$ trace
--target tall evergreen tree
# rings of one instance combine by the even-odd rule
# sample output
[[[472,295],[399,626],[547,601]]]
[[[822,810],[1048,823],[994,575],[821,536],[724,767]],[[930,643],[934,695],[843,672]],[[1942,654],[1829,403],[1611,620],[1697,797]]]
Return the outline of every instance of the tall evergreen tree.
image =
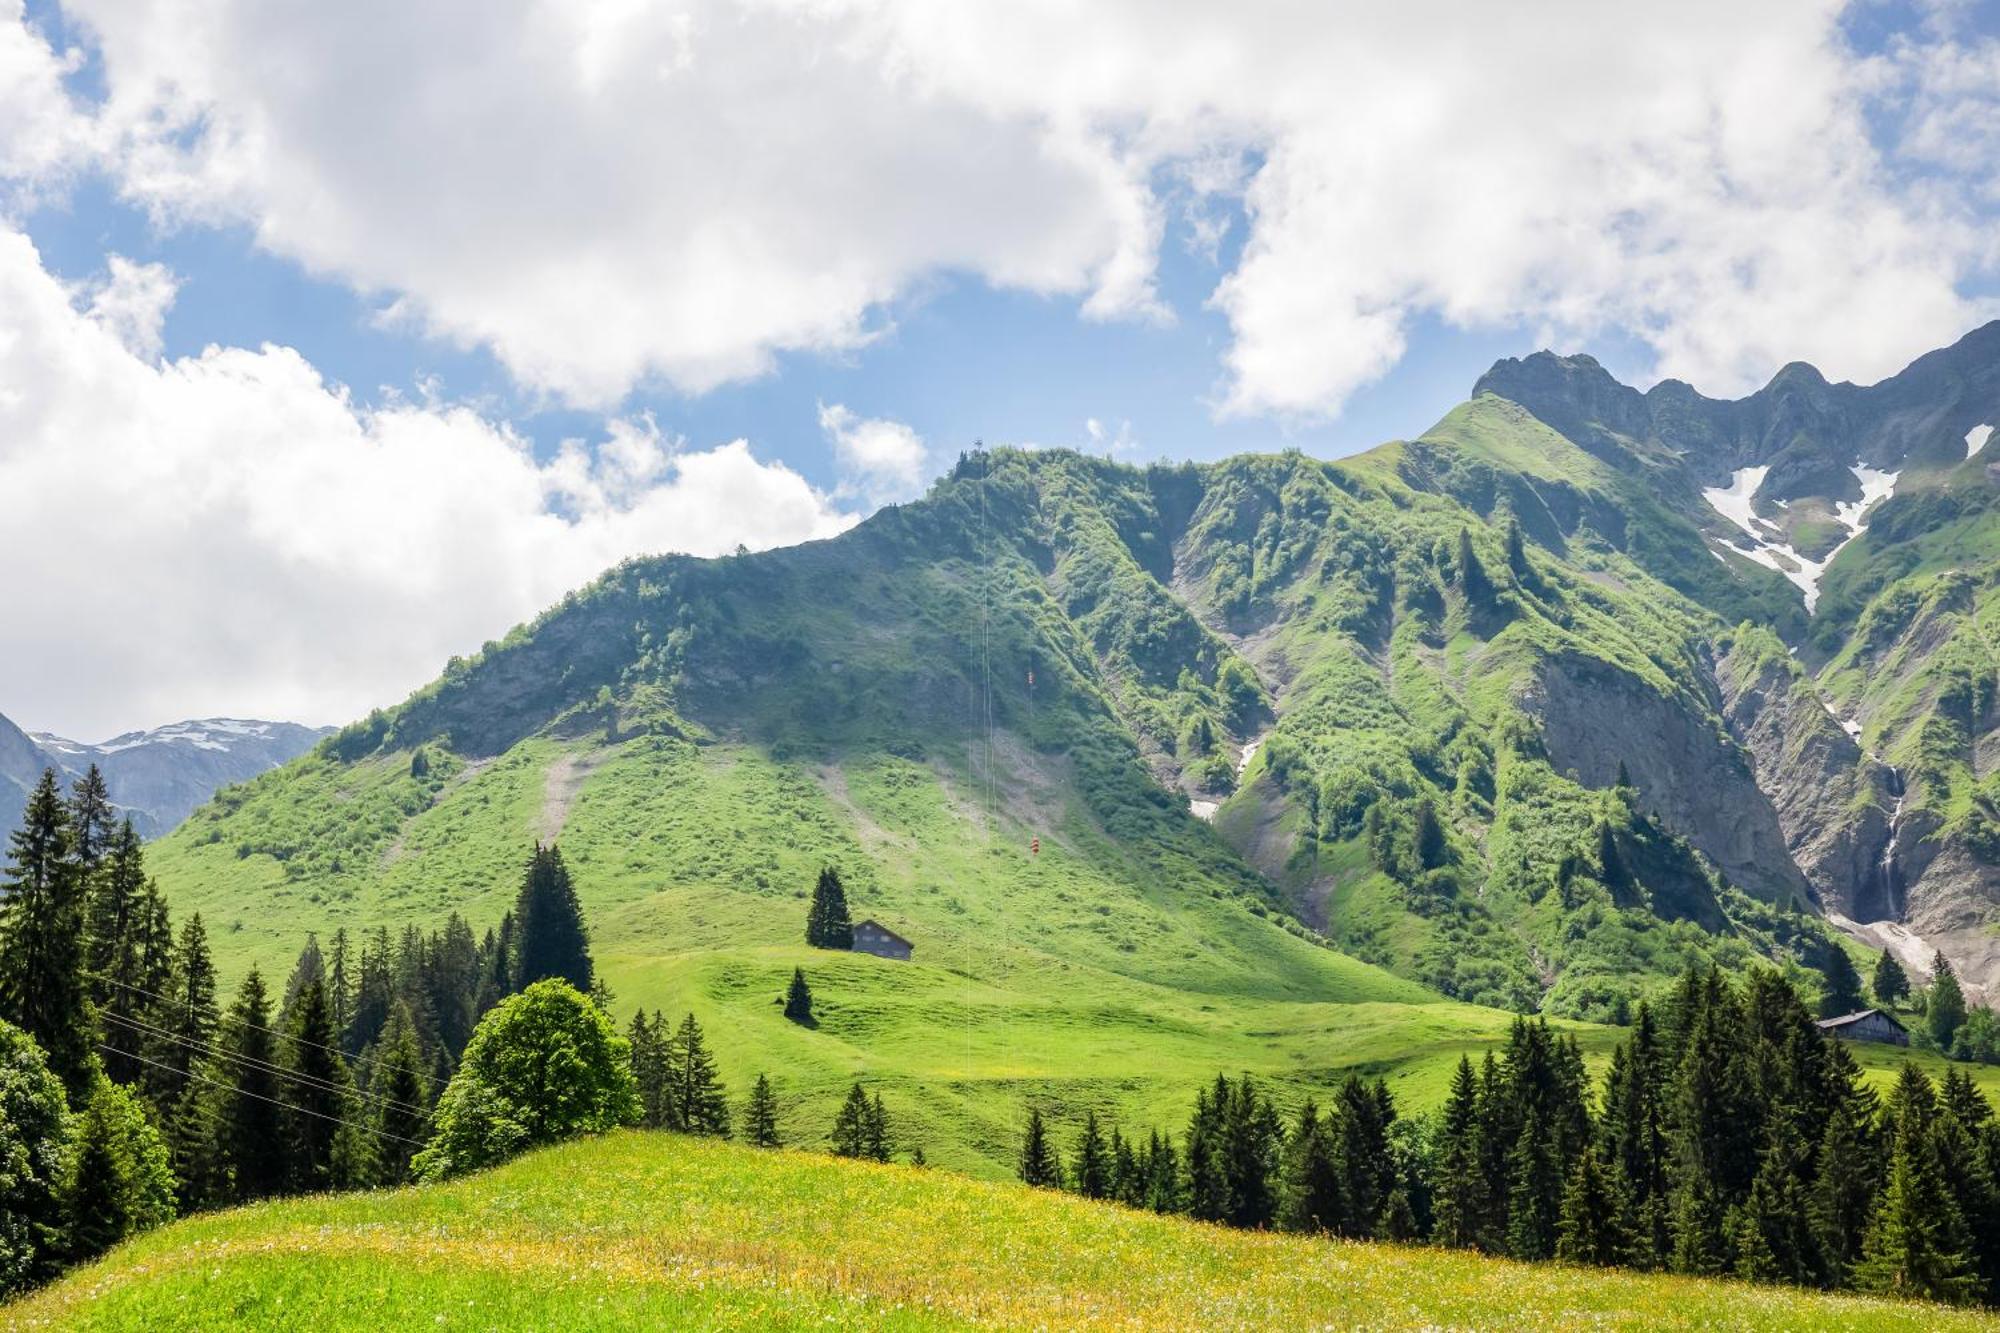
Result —
[[[1280,1223],[1287,1230],[1312,1233],[1332,1230],[1341,1225],[1345,1215],[1332,1122],[1321,1116],[1315,1103],[1308,1098],[1285,1145]]]
[[[332,936],[327,961],[328,996],[336,1029],[344,1038],[353,1020],[358,982],[357,965],[345,927],[339,927]]]
[[[1864,1007],[1861,977],[1844,949],[1837,944],[1828,944],[1827,959],[1822,971],[1825,982],[1825,989],[1820,1008],[1820,1016],[1824,1018],[1836,1017],[1855,1012]]]
[[[285,1029],[286,1108],[283,1113],[289,1182],[296,1191],[317,1191],[343,1188],[364,1183],[370,1178],[370,1145],[358,1122],[351,1074],[347,1063],[337,1049],[331,1009],[323,979],[314,979],[304,985]]]
[[[1826,1278],[1837,1285],[1845,1284],[1860,1255],[1879,1187],[1879,1159],[1870,1130],[1873,1094],[1858,1090],[1835,1101],[1821,1133],[1816,1154],[1813,1186],[1807,1202],[1807,1218]]]
[[[191,1073],[198,1062],[208,1054],[217,1024],[216,977],[201,916],[196,912],[185,921],[176,941],[165,991],[156,999],[148,1015],[145,1090],[163,1124],[171,1131],[176,1111],[191,1082]]]
[[[216,1122],[218,1155],[226,1162],[231,1196],[241,1202],[279,1194],[285,1187],[285,1144],[279,1103],[287,1099],[277,1071],[282,1068],[267,988],[254,965],[244,978],[223,1020],[218,1038],[218,1077],[229,1082]]]
[[[806,930],[806,942],[813,947],[838,950],[851,950],[853,946],[853,930],[844,888],[837,871],[830,866],[820,871],[812,897]]]
[[[104,777],[96,764],[92,763],[73,786],[69,801],[70,820],[72,832],[72,855],[87,893],[92,886],[92,881],[115,845],[119,823]]]
[[[1892,1008],[1910,995],[1910,984],[1907,973],[1891,950],[1885,948],[1875,968],[1872,981],[1872,988],[1877,1002],[1885,1008]]]
[[[1623,1222],[1628,1210],[1620,1196],[1615,1172],[1608,1172],[1600,1165],[1595,1148],[1587,1146],[1578,1158],[1565,1186],[1554,1254],[1565,1262],[1607,1266],[1624,1262],[1630,1250],[1630,1239]]]
[[[1927,1029],[1941,1052],[1949,1053],[1956,1034],[1967,1018],[1967,1007],[1962,988],[1948,959],[1940,951],[1934,955],[1934,978],[1927,997],[1925,1012]]]
[[[1900,1127],[1892,1153],[1886,1183],[1864,1244],[1863,1257],[1854,1270],[1855,1285],[1863,1290],[1955,1303],[1971,1300],[1979,1282],[1968,1258],[1964,1225],[1925,1141],[1927,1129],[1913,1120]]]
[[[679,1128],[674,1120],[675,1106],[671,1091],[674,1080],[674,1065],[671,1034],[667,1030],[663,1015],[656,1011],[651,1019],[641,1010],[635,1013],[628,1030],[630,1059],[641,1110],[641,1125],[650,1129]]]
[[[591,991],[595,975],[580,903],[558,848],[537,845],[529,863],[513,913],[516,960],[513,986],[517,991],[545,978],[559,977],[586,994]]]
[[[292,1016],[306,987],[314,983],[324,983],[326,979],[326,961],[315,932],[309,931],[302,949],[289,976],[279,1011],[280,1024],[287,1022]],[[334,1012],[328,995],[330,1012]]]
[[[86,883],[74,856],[75,836],[53,770],[45,770],[22,813],[20,825],[10,836],[10,858],[4,883],[0,883],[0,1017],[18,1026],[42,1048],[50,1068],[74,1100],[83,1101],[96,1076],[97,1064],[93,1047],[94,1024],[84,972]]]
[[[1630,1241],[1630,1263],[1646,1269],[1665,1263],[1672,1249],[1668,1146],[1664,1102],[1665,1057],[1652,1006],[1641,1003],[1629,1039],[1615,1050],[1606,1078],[1599,1155],[1617,1181],[1628,1212],[1622,1222]]]
[[[876,1092],[869,1103],[864,1124],[864,1141],[865,1155],[872,1160],[886,1163],[892,1159],[894,1150],[890,1119],[880,1093]]]
[[[1468,1056],[1461,1056],[1439,1124],[1435,1192],[1434,1239],[1441,1245],[1462,1248],[1485,1247],[1491,1243],[1484,1226],[1489,1210],[1486,1178],[1483,1170],[1478,1080]]]
[[[368,1091],[373,1110],[374,1149],[381,1180],[398,1184],[408,1176],[411,1159],[429,1137],[430,1085],[417,1039],[416,1028],[406,1005],[396,1004],[373,1059]]]
[[[343,1050],[350,1055],[357,1055],[377,1041],[387,1023],[395,998],[393,951],[386,926],[381,926],[361,943],[357,981],[348,1022],[343,1033]]]
[[[673,1040],[669,1125],[688,1133],[707,1136],[729,1137],[730,1123],[725,1091],[694,1014],[688,1013]]]
[[[1389,1142],[1389,1127],[1396,1113],[1384,1083],[1370,1084],[1350,1073],[1338,1089],[1332,1114],[1335,1160],[1344,1212],[1337,1229],[1347,1235],[1366,1239],[1373,1235],[1396,1183],[1395,1165]]]
[[[753,1086],[746,1105],[743,1118],[743,1139],[755,1147],[774,1148],[782,1146],[777,1121],[778,1107],[775,1094],[767,1077],[760,1073]]]
[[[131,1234],[173,1219],[175,1184],[168,1151],[137,1098],[123,1086],[99,1081],[76,1125],[71,1166],[65,1185],[69,1260],[77,1263],[93,1258]]]
[[[1046,1188],[1061,1188],[1061,1170],[1048,1138],[1045,1121],[1039,1108],[1030,1107],[1017,1169],[1018,1178],[1028,1186]]]
[[[868,1156],[869,1124],[871,1109],[867,1095],[858,1081],[852,1086],[836,1117],[831,1138],[834,1156],[858,1159]]]
[[[86,964],[91,998],[99,1016],[105,1073],[115,1082],[136,1083],[142,1075],[143,1027],[139,1024],[147,1007],[144,923],[147,890],[141,842],[129,818],[123,821],[89,895]]]
[[[1085,1122],[1079,1135],[1069,1179],[1075,1192],[1087,1198],[1102,1199],[1110,1196],[1112,1185],[1112,1161],[1094,1109],[1086,1112]]]

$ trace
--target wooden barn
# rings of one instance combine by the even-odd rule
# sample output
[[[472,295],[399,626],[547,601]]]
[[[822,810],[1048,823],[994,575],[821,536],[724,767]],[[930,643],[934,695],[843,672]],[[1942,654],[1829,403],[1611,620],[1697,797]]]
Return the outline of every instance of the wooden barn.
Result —
[[[908,961],[912,955],[913,943],[871,919],[856,924],[853,929],[853,950],[885,958]]]
[[[1842,1016],[1818,1021],[1818,1027],[1829,1034],[1843,1039],[1884,1043],[1907,1047],[1909,1040],[1907,1029],[1891,1015],[1882,1011],[1869,1009]]]

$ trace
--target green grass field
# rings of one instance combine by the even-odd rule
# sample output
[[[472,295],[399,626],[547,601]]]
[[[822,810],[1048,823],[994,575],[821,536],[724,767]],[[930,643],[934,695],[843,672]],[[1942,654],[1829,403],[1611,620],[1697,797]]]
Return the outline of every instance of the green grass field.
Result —
[[[1426,1249],[1244,1233],[935,1172],[628,1132],[549,1150],[450,1185],[269,1204],[193,1219],[142,1237],[0,1315],[6,1328],[84,1330],[311,1328],[317,1333],[412,1328],[1071,1328],[1182,1329],[1352,1327],[1973,1329],[1992,1319],[1930,1307],[1720,1282],[1512,1263]]]

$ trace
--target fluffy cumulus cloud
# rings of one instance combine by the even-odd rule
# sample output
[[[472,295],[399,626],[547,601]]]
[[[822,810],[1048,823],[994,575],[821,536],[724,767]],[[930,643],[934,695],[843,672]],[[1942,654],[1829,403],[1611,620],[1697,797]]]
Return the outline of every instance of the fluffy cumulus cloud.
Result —
[[[1838,0],[1695,0],[1665,7],[1553,0],[1532,10],[1441,0],[1345,7],[1120,0],[957,6],[926,0],[498,0],[314,5],[259,0],[67,0],[102,53],[109,96],[98,125],[128,192],[165,216],[245,223],[267,247],[380,294],[393,313],[443,335],[491,347],[524,382],[580,403],[608,403],[648,378],[695,390],[767,370],[782,351],[857,349],[938,272],[1074,298],[1084,317],[1168,319],[1153,281],[1168,221],[1180,219],[1191,251],[1212,256],[1238,214],[1242,248],[1210,297],[1231,326],[1213,402],[1221,413],[1322,416],[1396,362],[1419,316],[1475,327],[1527,324],[1565,342],[1607,330],[1651,344],[1659,371],[1732,392],[1805,355],[1837,376],[1879,376],[1984,314],[1961,293],[1989,265],[1991,47],[1954,36],[1949,5],[1885,52],[1862,57],[1842,40]]]
[[[843,404],[819,405],[819,425],[832,445],[849,489],[875,503],[910,499],[922,490],[928,451],[922,438],[909,425],[893,420],[861,417]]]
[[[425,682],[452,653],[466,653],[631,553],[665,550],[712,554],[833,534],[854,521],[790,469],[759,461],[744,441],[690,450],[642,420],[614,421],[594,448],[572,443],[543,463],[509,430],[464,408],[406,403],[365,411],[288,348],[222,349],[166,363],[149,353],[167,276],[124,264],[93,292],[67,289],[48,274],[23,235],[0,228],[0,496],[5,496],[9,576],[0,580],[0,620],[15,651],[0,655],[0,705],[20,722],[93,738],[125,727],[214,712],[342,722]]]

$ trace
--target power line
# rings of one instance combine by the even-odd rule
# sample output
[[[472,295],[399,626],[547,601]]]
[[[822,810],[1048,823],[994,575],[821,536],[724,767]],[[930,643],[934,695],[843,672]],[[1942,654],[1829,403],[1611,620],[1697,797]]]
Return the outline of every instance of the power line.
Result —
[[[429,1120],[431,1112],[413,1104],[357,1087],[343,1085],[297,1070],[293,1070],[237,1051],[233,1051],[136,1019],[106,1012],[99,1014],[101,1018],[138,1032],[176,1043],[199,1054],[231,1060],[259,1071],[294,1080],[316,1090],[350,1096],[386,1108],[402,1110]]]
[[[245,1026],[285,1040],[329,1052],[348,1062],[360,1066],[360,1058],[335,1047],[316,1042],[288,1032],[238,1019]],[[170,1005],[180,1005],[184,1002],[176,997],[168,996],[104,974],[85,972],[87,976],[112,984]]]
[[[343,1125],[383,1138],[395,1140],[422,1148],[425,1142],[340,1117],[322,1113],[255,1092],[227,1082],[211,1078],[192,1070],[182,1071],[162,1062],[129,1052],[120,1051],[99,1041],[96,1045],[100,1052],[134,1059],[173,1074],[272,1104],[289,1111]]]

